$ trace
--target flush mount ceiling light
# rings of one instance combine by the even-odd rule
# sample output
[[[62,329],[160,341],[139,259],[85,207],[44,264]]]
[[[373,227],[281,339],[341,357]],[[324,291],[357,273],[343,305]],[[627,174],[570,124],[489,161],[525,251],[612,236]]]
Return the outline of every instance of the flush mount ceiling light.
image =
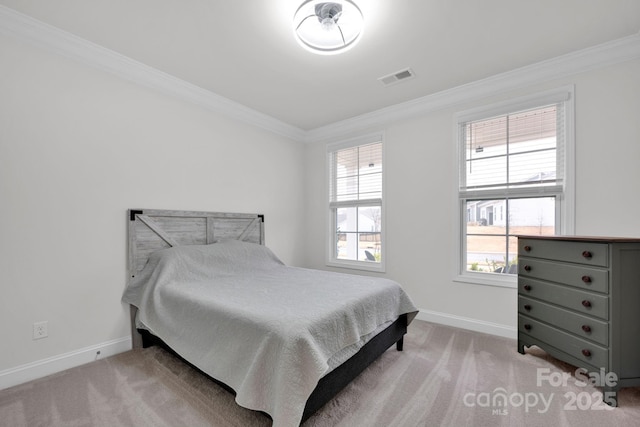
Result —
[[[293,24],[294,32],[297,40],[306,49],[319,54],[335,54],[343,52],[354,46],[360,39],[363,27],[363,16],[361,11],[352,0],[335,0],[330,2],[317,0],[307,0],[302,3],[295,13]]]

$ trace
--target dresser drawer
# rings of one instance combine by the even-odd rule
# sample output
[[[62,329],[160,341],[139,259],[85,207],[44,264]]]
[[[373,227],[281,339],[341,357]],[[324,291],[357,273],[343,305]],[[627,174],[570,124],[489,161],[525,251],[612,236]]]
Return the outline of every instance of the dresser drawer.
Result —
[[[533,299],[522,296],[519,296],[518,309],[519,313],[524,314],[530,317],[558,327],[577,336],[594,341],[605,346],[609,345],[608,323],[593,317],[583,315],[549,304]]]
[[[520,296],[534,298],[543,302],[547,302],[585,314],[590,316],[594,316],[604,320],[609,320],[609,296],[586,291],[575,288],[558,285],[538,280],[518,277],[518,287]]]
[[[524,256],[548,259],[597,266],[607,267],[609,262],[608,247],[607,243],[582,242],[550,240],[543,240],[520,238],[518,241],[518,255]]]
[[[523,315],[518,315],[518,331],[550,345],[584,362],[597,367],[602,367],[608,370],[608,349],[602,346],[575,336],[566,332],[562,331],[531,318]]]
[[[600,268],[573,264],[569,264],[524,257],[519,257],[518,272],[519,276],[525,278],[537,278],[580,288],[586,290],[604,293],[608,293],[609,289],[609,277],[608,270]]]

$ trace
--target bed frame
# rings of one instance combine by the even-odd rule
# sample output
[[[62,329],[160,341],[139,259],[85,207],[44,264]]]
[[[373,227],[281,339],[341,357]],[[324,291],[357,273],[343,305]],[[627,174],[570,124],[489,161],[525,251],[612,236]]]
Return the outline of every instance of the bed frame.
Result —
[[[128,227],[128,250],[129,280],[133,279],[144,267],[151,253],[158,250],[180,245],[197,245],[213,243],[218,240],[236,239],[264,245],[264,215],[249,214],[141,209],[129,209],[127,213]],[[395,343],[398,351],[402,351],[403,337],[407,331],[407,315],[402,315],[393,323],[374,337],[353,356],[321,379],[306,403],[302,423],[330,400],[383,353]],[[168,348],[161,339],[146,332],[137,330],[135,324],[136,307],[131,306],[132,343],[134,348],[146,347],[150,345],[161,344]]]

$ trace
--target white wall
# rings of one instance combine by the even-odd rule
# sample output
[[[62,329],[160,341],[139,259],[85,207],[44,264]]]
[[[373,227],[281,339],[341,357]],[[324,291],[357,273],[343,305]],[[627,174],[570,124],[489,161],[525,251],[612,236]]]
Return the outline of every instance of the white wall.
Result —
[[[453,323],[462,318],[466,324],[490,325],[506,331],[515,331],[517,321],[516,289],[454,282],[452,272],[455,232],[454,224],[456,163],[454,145],[453,116],[457,111],[575,83],[576,116],[576,234],[640,237],[640,199],[637,195],[640,178],[640,77],[640,61],[636,60],[543,84],[511,91],[489,98],[435,111],[418,118],[399,121],[385,127],[386,161],[386,273],[382,275],[399,281],[413,298],[417,306],[436,318]],[[306,264],[310,267],[324,269],[325,233],[327,215],[325,177],[325,143],[315,143],[307,149],[307,212],[309,224],[319,224],[308,230],[310,241],[316,242],[308,248]],[[362,132],[380,130],[373,127]]]
[[[266,214],[266,243],[288,264],[325,269],[326,226],[325,143],[304,144],[225,118],[210,111],[0,35],[0,304],[0,377],[7,372],[104,343],[126,339],[129,333],[127,308],[119,302],[126,280],[126,208],[143,208],[252,212]],[[640,236],[640,199],[635,195],[640,176],[640,120],[640,61],[636,60],[535,86],[520,88],[485,99],[426,113],[419,118],[398,120],[382,128],[363,129],[362,134],[384,129],[386,148],[386,273],[380,275],[400,281],[424,313],[515,330],[516,320],[516,290],[452,282],[452,257],[454,253],[454,177],[453,116],[457,111],[568,84],[576,84],[576,234]],[[35,342],[31,338],[32,323],[49,320],[49,337]]]
[[[126,282],[126,209],[131,208],[173,209],[265,213],[267,243],[286,263],[301,264],[303,250],[302,229],[304,188],[302,184],[304,145],[259,129],[226,119],[207,110],[145,88],[93,68],[0,35],[0,325],[0,372],[129,336],[128,309],[119,301]],[[32,341],[33,321],[49,321],[49,338]]]

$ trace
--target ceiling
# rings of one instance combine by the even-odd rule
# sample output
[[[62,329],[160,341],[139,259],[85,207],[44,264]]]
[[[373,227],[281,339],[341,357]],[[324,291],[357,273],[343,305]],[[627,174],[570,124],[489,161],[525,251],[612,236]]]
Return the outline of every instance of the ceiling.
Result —
[[[361,42],[347,53],[331,56],[315,55],[301,48],[294,39],[291,24],[293,15],[302,0],[0,0],[0,4],[88,40],[303,130],[309,130],[374,111],[602,43],[637,34],[640,29],[640,0],[359,0],[358,4],[365,15],[365,29]],[[408,67],[414,71],[415,78],[386,87],[377,79]]]

